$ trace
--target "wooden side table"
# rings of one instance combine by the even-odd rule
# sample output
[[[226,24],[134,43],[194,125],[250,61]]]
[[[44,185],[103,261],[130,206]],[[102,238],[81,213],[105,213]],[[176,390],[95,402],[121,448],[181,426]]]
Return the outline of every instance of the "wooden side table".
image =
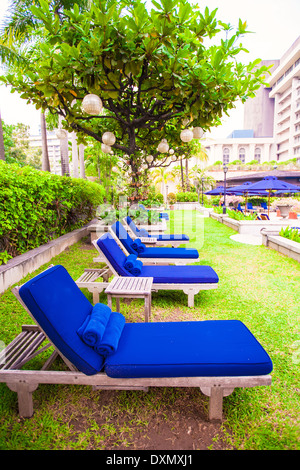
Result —
[[[112,297],[116,298],[116,309],[118,313],[120,310],[120,305],[119,298],[144,298],[145,306],[144,313],[145,311],[145,322],[148,322],[150,320],[151,312],[151,293],[153,278],[147,277],[148,278],[138,277],[115,277],[108,286],[105,291],[107,295],[108,301],[108,306],[112,309]]]

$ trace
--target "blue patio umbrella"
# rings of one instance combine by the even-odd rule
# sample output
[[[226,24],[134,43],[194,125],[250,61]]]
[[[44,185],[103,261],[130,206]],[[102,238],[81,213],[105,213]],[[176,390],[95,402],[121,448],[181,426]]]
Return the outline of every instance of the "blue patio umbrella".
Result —
[[[209,195],[224,195],[224,190],[225,190],[224,186],[219,186],[211,190],[205,192],[204,194]],[[233,188],[226,187],[226,194],[232,195],[231,189]]]
[[[219,186],[211,190],[205,192],[204,194],[209,195],[220,195],[224,193],[224,186]]]
[[[251,194],[259,193],[262,191],[266,191],[268,194],[268,216],[269,214],[270,202],[271,192],[276,192],[276,194],[281,193],[289,193],[293,192],[298,191],[300,192],[300,187],[296,185],[293,185],[277,179],[277,177],[273,176],[267,176],[262,180],[257,182],[248,187],[248,193]]]
[[[245,203],[245,212],[247,209],[247,201],[249,189],[253,184],[252,182],[245,182],[240,185],[236,186],[230,188],[231,192],[235,195],[241,195],[245,197],[246,198]],[[252,193],[250,194],[264,196],[268,196],[268,194],[266,191],[262,191],[262,190],[256,193]]]

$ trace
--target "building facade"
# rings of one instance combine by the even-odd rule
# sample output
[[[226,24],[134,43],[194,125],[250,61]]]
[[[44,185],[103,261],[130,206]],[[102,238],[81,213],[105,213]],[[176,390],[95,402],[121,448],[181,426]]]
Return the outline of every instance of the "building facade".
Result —
[[[255,138],[254,136],[250,137],[247,131],[244,136],[242,130],[239,133],[235,132],[234,135],[224,139],[218,139],[210,140],[206,139],[202,142],[205,148],[208,156],[208,161],[205,166],[213,165],[218,163],[227,164],[238,161],[242,164],[252,162],[255,160],[259,164],[272,161],[274,152],[274,141],[273,137],[267,138]]]
[[[206,149],[209,159],[207,166],[220,162],[227,164],[237,160],[243,163],[249,163],[255,159],[258,163],[277,162],[283,162],[295,158],[300,164],[300,35],[280,60],[274,60],[262,61],[261,65],[272,66],[270,70],[271,74],[268,79],[269,87],[262,86],[256,93],[255,97],[247,100],[244,106],[244,130],[234,130],[227,139],[206,139],[202,142]]]
[[[47,131],[47,141],[49,160],[51,172],[55,174],[61,175],[61,159],[60,144],[60,140],[56,136],[55,131]],[[35,135],[31,135],[29,138],[29,145],[32,147],[42,148],[42,142],[41,133]]]
[[[269,81],[272,88],[269,94],[269,98],[274,100],[274,139],[276,146],[276,161],[284,161],[296,157],[300,162],[300,36],[292,45],[280,60],[280,63],[272,74]]]

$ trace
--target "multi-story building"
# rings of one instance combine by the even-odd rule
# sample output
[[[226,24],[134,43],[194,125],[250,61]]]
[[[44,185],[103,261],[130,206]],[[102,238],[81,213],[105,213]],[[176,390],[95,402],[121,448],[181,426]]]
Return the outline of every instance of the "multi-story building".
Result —
[[[298,38],[287,51],[280,60],[279,64],[271,76],[269,81],[272,88],[269,94],[269,99],[274,99],[274,139],[276,147],[276,161],[283,161],[296,157],[300,162],[300,35]]]
[[[49,158],[51,173],[61,175],[61,161],[60,144],[60,140],[56,136],[55,131],[47,131],[47,142]],[[42,144],[41,131],[36,135],[30,135],[29,140],[30,146],[42,148]]]
[[[244,106],[244,130],[234,130],[226,139],[207,139],[203,141],[209,157],[208,166],[220,161],[227,164],[239,159],[243,163],[250,163],[253,159],[260,163],[276,161],[282,162],[295,158],[300,162],[300,36],[287,51],[280,60],[274,60],[262,61],[261,65],[274,66],[270,69],[271,75],[267,79],[269,87],[262,86],[257,92],[255,98],[248,99]]]

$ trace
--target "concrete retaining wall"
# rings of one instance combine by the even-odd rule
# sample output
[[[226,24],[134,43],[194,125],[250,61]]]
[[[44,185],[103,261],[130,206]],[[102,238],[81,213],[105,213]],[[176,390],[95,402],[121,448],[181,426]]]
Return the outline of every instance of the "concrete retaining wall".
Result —
[[[48,243],[9,260],[7,264],[0,266],[0,293],[5,292],[10,287],[21,280],[28,274],[34,271],[44,264],[49,262],[55,256],[59,254],[67,248],[77,242],[82,238],[89,235],[89,231],[88,229],[90,224],[88,224],[80,229],[79,229],[64,235]]]
[[[215,219],[227,226],[238,232],[239,234],[255,236],[260,236],[263,229],[270,231],[277,231],[279,232],[282,227],[293,226],[300,226],[300,221],[296,220],[286,219],[281,219],[277,220],[275,219],[259,221],[253,220],[243,220],[241,221],[233,219],[229,217],[224,214],[217,214],[212,212],[209,216]]]
[[[262,233],[262,237],[263,245],[275,250],[282,254],[291,258],[299,262],[300,262],[300,243],[290,240],[284,237],[279,236],[279,233],[266,231],[264,230]]]

